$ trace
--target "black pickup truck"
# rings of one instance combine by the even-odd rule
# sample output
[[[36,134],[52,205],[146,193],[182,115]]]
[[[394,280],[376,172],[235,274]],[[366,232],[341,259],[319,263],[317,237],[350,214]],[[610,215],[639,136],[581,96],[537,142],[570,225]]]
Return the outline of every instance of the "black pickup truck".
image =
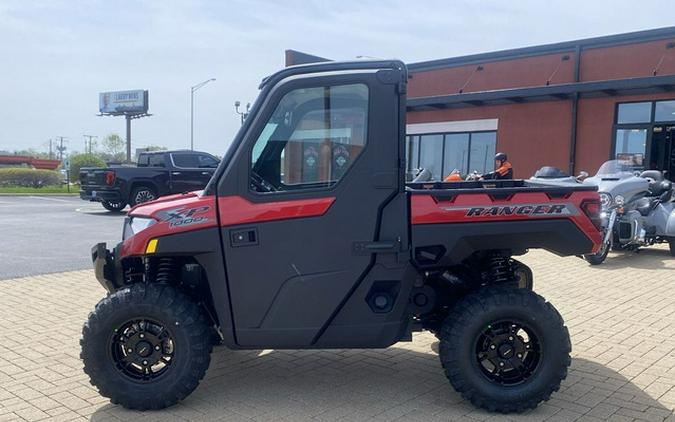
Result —
[[[134,206],[168,194],[199,190],[204,188],[210,179],[218,165],[219,161],[216,157],[204,152],[185,150],[147,152],[139,154],[137,166],[122,166],[103,168],[82,168],[79,175],[81,184],[80,197],[85,200],[99,202],[109,211],[119,212],[128,205]]]

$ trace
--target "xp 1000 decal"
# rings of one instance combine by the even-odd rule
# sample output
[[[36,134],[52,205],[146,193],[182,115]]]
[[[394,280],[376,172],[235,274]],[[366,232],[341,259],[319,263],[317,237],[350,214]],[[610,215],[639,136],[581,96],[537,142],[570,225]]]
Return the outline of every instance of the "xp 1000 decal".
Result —
[[[159,214],[159,218],[164,222],[168,222],[170,228],[181,227],[208,222],[209,220],[208,216],[204,215],[210,208],[210,207],[206,205],[192,208],[180,208],[164,211]]]

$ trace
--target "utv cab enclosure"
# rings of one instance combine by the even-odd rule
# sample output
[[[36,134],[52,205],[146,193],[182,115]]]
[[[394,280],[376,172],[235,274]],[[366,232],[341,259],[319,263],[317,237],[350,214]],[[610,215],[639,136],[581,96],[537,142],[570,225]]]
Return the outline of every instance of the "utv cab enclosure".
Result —
[[[593,186],[530,186],[519,180],[486,182],[406,184],[404,155],[407,67],[397,60],[314,64],[287,68],[265,79],[251,112],[204,191],[169,196],[133,208],[125,222],[123,241],[110,252],[103,243],[91,250],[97,279],[108,291],[84,325],[81,345],[85,371],[103,396],[134,410],[171,406],[194,390],[208,367],[212,345],[220,343],[232,349],[317,348],[384,348],[400,341],[412,341],[412,331],[429,330],[440,339],[439,357],[450,383],[473,404],[495,411],[514,412],[534,407],[557,390],[570,362],[570,340],[562,319],[552,305],[532,291],[532,271],[513,257],[541,247],[562,256],[589,253],[600,247],[599,198]]]

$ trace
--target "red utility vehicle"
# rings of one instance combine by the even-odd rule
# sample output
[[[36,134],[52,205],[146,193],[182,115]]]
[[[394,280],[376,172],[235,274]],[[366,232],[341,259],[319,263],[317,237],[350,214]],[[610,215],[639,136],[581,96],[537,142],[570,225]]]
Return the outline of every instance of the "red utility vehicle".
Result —
[[[166,197],[132,208],[125,222],[123,242],[110,251],[101,243],[91,250],[97,278],[109,293],[96,307],[83,328],[82,359],[93,384],[112,401],[137,410],[170,406],[194,391],[208,367],[212,345],[219,342],[232,349],[327,348],[384,348],[400,341],[411,341],[413,331],[429,330],[440,339],[439,358],[452,385],[475,405],[495,411],[514,412],[534,407],[558,389],[570,363],[570,339],[559,312],[532,290],[532,271],[514,258],[532,248],[543,248],[562,256],[588,253],[600,247],[599,197],[592,186],[533,187],[520,180],[448,183],[405,183],[405,116],[407,72],[399,61],[363,61],[347,63],[326,63],[287,68],[262,81],[260,98],[204,191]]]

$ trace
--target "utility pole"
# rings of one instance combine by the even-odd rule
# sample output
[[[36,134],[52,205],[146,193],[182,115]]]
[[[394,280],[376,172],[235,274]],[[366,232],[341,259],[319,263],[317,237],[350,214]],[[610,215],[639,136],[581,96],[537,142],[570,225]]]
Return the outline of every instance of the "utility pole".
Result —
[[[85,143],[85,153],[90,154],[92,154],[93,150],[92,145],[92,139],[97,138],[97,136],[93,135],[86,135],[86,134],[82,136],[85,138],[86,138]]]
[[[49,159],[53,159],[53,147],[52,142],[53,144],[53,140],[50,137],[49,142]]]
[[[59,154],[59,160],[63,162],[63,155],[67,147],[64,146],[64,141],[68,138],[61,136],[60,136],[55,137],[59,140],[58,144],[56,148]]]

